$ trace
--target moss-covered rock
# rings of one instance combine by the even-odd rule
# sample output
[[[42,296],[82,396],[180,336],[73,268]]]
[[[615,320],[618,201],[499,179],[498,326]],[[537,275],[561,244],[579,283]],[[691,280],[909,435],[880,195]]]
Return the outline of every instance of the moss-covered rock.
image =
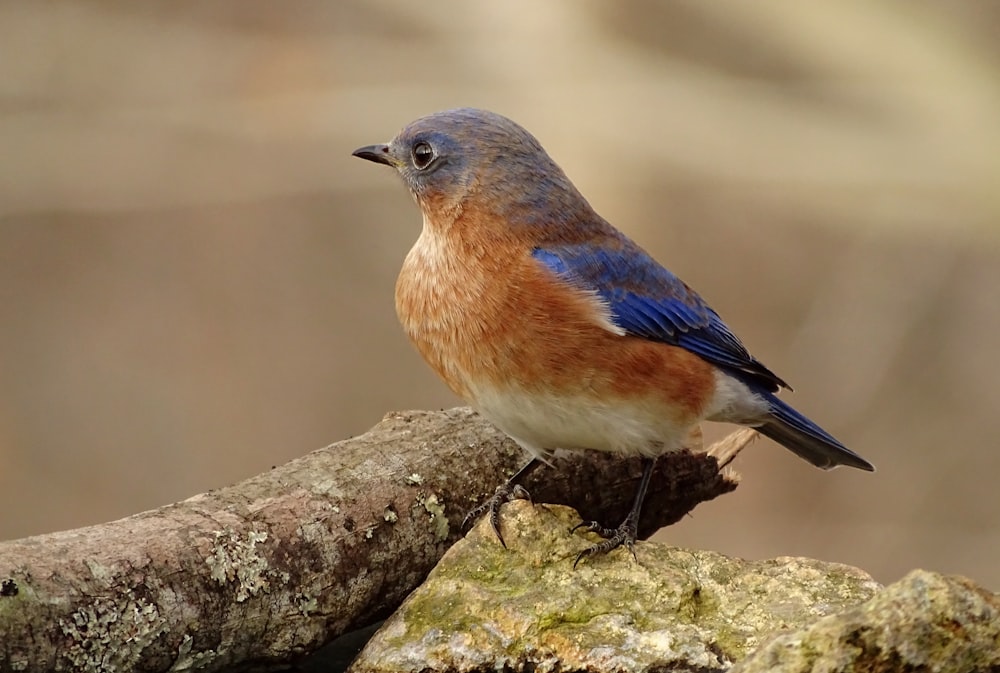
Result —
[[[453,546],[423,584],[383,626],[352,666],[354,673],[400,671],[594,670],[598,671],[727,670],[775,631],[801,628],[866,601],[881,587],[862,571],[846,566],[798,558],[746,561],[711,552],[688,550],[652,543],[637,543],[635,560],[626,549],[583,560],[574,571],[573,562],[579,552],[597,540],[590,534],[568,532],[580,519],[571,508],[516,501],[504,506],[501,520],[508,549],[503,549],[487,523],[482,522],[463,540]]]
[[[976,586],[967,579],[916,570],[886,588],[864,604],[822,619],[802,629],[776,636],[733,669],[733,673],[805,673],[813,671],[856,673],[936,672],[965,673],[1000,670],[1000,597]]]

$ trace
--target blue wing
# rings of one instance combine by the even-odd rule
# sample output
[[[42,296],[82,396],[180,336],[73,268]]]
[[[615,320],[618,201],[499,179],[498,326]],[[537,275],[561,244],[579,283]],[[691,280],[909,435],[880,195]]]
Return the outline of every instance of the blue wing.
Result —
[[[631,335],[679,346],[730,372],[745,382],[772,392],[788,385],[751,355],[740,341],[700,296],[631,241],[623,237],[608,240],[600,247],[587,243],[552,245],[537,248],[532,252],[535,259],[559,276],[576,285],[597,292],[610,308],[614,323]]]

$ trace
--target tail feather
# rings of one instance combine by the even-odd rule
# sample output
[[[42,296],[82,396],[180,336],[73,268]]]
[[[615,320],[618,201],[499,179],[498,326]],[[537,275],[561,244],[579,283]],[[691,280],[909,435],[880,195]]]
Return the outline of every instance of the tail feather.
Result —
[[[770,418],[756,429],[760,432],[814,465],[827,470],[841,464],[868,471],[874,471],[874,466],[845,446],[813,422],[773,395],[767,394],[771,409]]]

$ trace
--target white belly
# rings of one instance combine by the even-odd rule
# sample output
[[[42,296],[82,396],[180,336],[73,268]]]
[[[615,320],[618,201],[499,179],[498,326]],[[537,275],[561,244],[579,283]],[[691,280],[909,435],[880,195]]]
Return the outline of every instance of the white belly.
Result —
[[[692,427],[690,423],[681,422],[652,401],[609,402],[584,395],[554,395],[522,392],[515,389],[499,390],[475,390],[474,403],[479,412],[534,456],[543,457],[556,449],[590,449],[632,455],[656,456],[669,451],[679,450]]]
[[[590,449],[630,455],[655,456],[682,448],[691,430],[702,420],[709,420],[753,425],[767,415],[767,403],[743,384],[722,372],[717,372],[715,393],[702,418],[693,419],[665,408],[660,397],[608,400],[585,394],[561,395],[524,391],[514,386],[502,388],[475,388],[471,400],[479,412],[534,456],[543,457],[557,449]]]

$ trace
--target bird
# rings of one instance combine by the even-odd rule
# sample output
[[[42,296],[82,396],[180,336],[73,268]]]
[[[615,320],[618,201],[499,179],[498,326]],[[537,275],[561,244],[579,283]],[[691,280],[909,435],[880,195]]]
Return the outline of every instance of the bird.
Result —
[[[530,457],[525,465],[468,515],[465,525],[488,512],[493,529],[505,547],[498,516],[503,502],[527,494],[520,482],[557,450],[595,450],[642,457],[643,473],[628,516],[616,527],[594,521],[580,525],[603,539],[579,554],[575,561],[623,546],[634,552],[639,516],[657,456],[681,449],[689,432],[703,420],[749,425],[820,469],[844,465],[872,472],[873,466],[775,394],[789,385],[754,356],[702,297],[627,236],[599,215],[532,134],[509,118],[483,109],[459,108],[429,114],[407,124],[390,142],[360,147],[352,156],[395,168],[422,212],[422,229],[402,265],[395,289],[395,307],[402,327],[421,355],[452,391],[524,449]]]

